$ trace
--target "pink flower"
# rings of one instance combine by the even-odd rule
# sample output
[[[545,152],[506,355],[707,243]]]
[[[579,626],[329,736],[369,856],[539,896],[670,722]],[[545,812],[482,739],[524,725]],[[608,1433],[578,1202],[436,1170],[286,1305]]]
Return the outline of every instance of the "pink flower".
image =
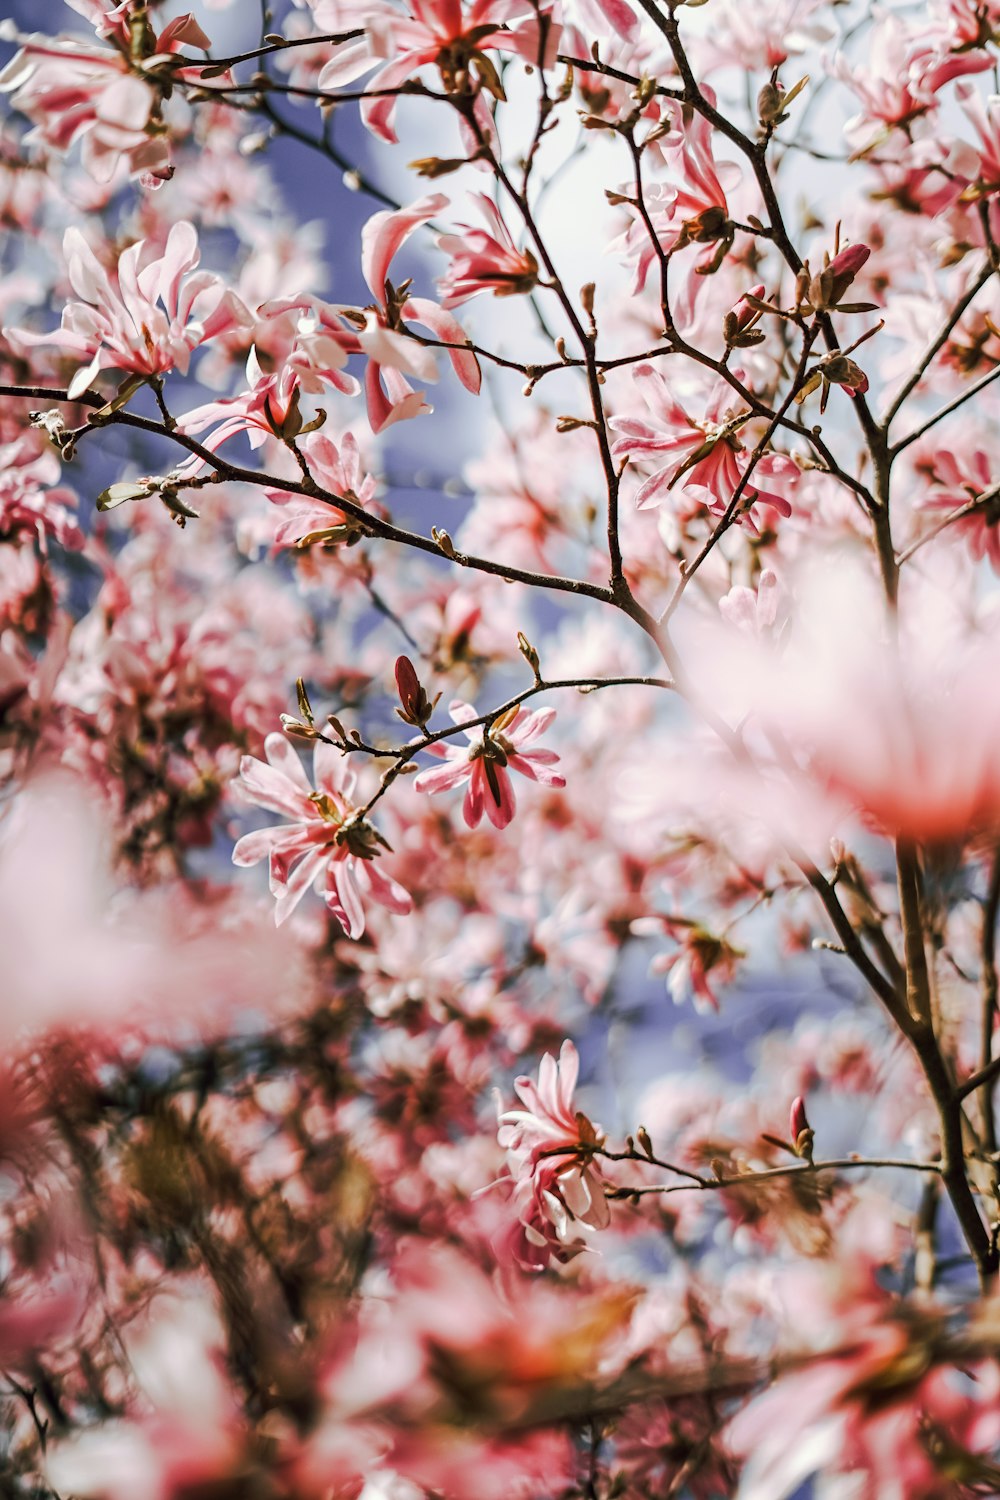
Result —
[[[470,828],[478,826],[484,812],[496,828],[503,829],[511,822],[517,806],[508,770],[513,769],[531,780],[553,787],[565,787],[565,777],[549,768],[559,762],[558,754],[546,749],[523,749],[543,733],[555,717],[555,710],[548,708],[530,712],[518,705],[493,722],[492,726],[464,730],[470,745],[467,750],[455,745],[438,743],[428,747],[428,753],[447,760],[447,766],[422,772],[415,780],[415,790],[432,794],[468,783],[463,809],[464,820]],[[461,724],[477,717],[475,707],[456,699],[448,708],[455,724]]]
[[[376,303],[366,310],[366,321],[357,342],[369,358],[364,380],[370,425],[375,433],[398,421],[431,411],[422,394],[414,390],[405,377],[409,374],[431,382],[438,377],[433,351],[404,333],[402,323],[415,323],[426,328],[436,341],[457,347],[448,355],[455,373],[467,390],[478,395],[482,377],[476,355],[467,348],[468,340],[463,328],[451,314],[433,301],[398,296],[386,279],[393,257],[417,227],[427,221],[448,204],[443,194],[430,195],[399,211],[379,211],[368,220],[362,234],[362,270]]]
[[[1000,1432],[1000,1381],[994,1360],[948,1340],[946,1308],[926,1300],[919,1304],[896,1298],[877,1284],[877,1265],[867,1246],[856,1244],[850,1261],[845,1244],[841,1261],[801,1266],[778,1279],[775,1290],[787,1323],[790,1356],[787,1369],[731,1421],[726,1432],[727,1447],[746,1460],[739,1494],[749,1500],[778,1500],[797,1492],[810,1475],[849,1476],[854,1492],[871,1500],[893,1494],[913,1500],[932,1500],[965,1487],[944,1468],[944,1456],[953,1453],[963,1466],[955,1475],[978,1477],[977,1456],[990,1464]]]
[[[921,623],[893,639],[869,577],[844,565],[835,580],[813,572],[798,590],[794,630],[783,634],[780,651],[762,653],[756,670],[749,658],[740,665],[746,702],[784,756],[792,755],[804,776],[817,787],[857,807],[892,835],[927,843],[959,843],[1000,826],[1000,764],[995,753],[1000,726],[1000,694],[996,688],[1000,633],[985,621],[971,630],[956,600],[951,610],[914,576],[910,583],[911,619]]]
[[[544,1264],[553,1248],[567,1256],[584,1246],[577,1222],[595,1230],[606,1227],[611,1218],[601,1175],[588,1149],[604,1139],[586,1116],[574,1109],[573,1097],[579,1070],[579,1056],[573,1043],[567,1039],[562,1045],[558,1062],[548,1053],[541,1060],[537,1084],[526,1075],[516,1078],[514,1088],[524,1107],[499,1114],[498,1143],[507,1153],[507,1163],[515,1183],[514,1199],[525,1242],[522,1258],[530,1265]]]
[[[937,93],[950,79],[990,69],[993,58],[985,51],[949,52],[945,38],[929,36],[924,29],[909,28],[897,15],[882,13],[868,34],[863,66],[852,65],[842,51],[835,54],[829,70],[861,99],[863,108],[844,125],[845,137],[856,151],[868,150],[895,127],[905,126],[935,106]]]
[[[984,197],[1000,192],[1000,97],[994,94],[985,102],[971,84],[963,82],[956,87],[956,94],[966,115],[979,137],[979,143],[972,153],[978,160],[969,196]]]
[[[530,251],[518,251],[495,203],[484,194],[474,194],[473,198],[490,227],[486,230],[467,225],[458,225],[460,233],[438,236],[438,247],[453,258],[447,274],[439,283],[443,294],[442,307],[451,308],[483,292],[504,296],[530,292],[538,281],[538,263]]]
[[[686,121],[677,109],[673,128],[656,143],[677,182],[645,184],[644,201],[661,247],[671,254],[693,244],[704,247],[690,271],[675,312],[686,321],[692,317],[695,298],[708,273],[716,269],[734,240],[726,191],[739,181],[739,168],[732,162],[715,162],[712,144],[712,125],[698,114]],[[656,257],[645,219],[633,205],[624,204],[633,220],[614,248],[624,251],[626,261],[636,263],[635,291],[641,291]],[[712,90],[706,87],[706,96],[713,104],[716,99]]]
[[[714,984],[731,982],[735,974],[737,960],[742,955],[721,937],[716,936],[697,923],[675,921],[667,917],[640,918],[632,923],[632,931],[639,936],[664,930],[680,944],[675,951],[658,955],[651,961],[650,974],[668,974],[667,990],[675,1004],[679,1005],[691,1000],[700,1012],[718,1012],[720,1007]]]
[[[404,10],[380,0],[363,8],[356,17],[366,26],[366,36],[336,46],[334,57],[319,74],[318,87],[327,91],[355,81],[380,61],[385,60],[368,85],[374,91],[394,91],[426,65],[437,65],[445,92],[463,91],[474,78],[479,87],[503,99],[503,89],[494,65],[486,55],[487,49],[506,51],[537,65],[541,48],[540,15],[546,19],[544,66],[554,66],[561,28],[544,4],[536,10],[524,0],[475,0],[466,9],[460,0],[416,0]],[[360,116],[370,130],[385,141],[396,143],[395,122],[396,96],[390,92],[362,103]],[[337,25],[342,25],[348,19],[343,6],[336,6]]]
[[[21,41],[22,47],[0,75],[0,92],[12,92],[12,105],[30,118],[36,127],[27,139],[40,141],[61,154],[80,141],[83,166],[96,181],[109,182],[124,159],[131,177],[145,175],[153,186],[171,174],[169,140],[159,121],[161,97],[154,70],[186,43],[206,50],[212,43],[189,14],[175,18],[151,44],[151,53],[143,58],[142,72],[131,64],[129,20],[125,5],[108,14],[102,7],[85,7],[77,0],[73,7],[94,21],[100,36],[109,37],[114,45],[105,46],[73,36],[18,35],[11,31],[4,39]]]
[[[660,504],[683,477],[682,490],[696,492],[713,515],[723,515],[749,461],[737,434],[748,414],[733,409],[731,388],[720,379],[713,388],[703,418],[694,420],[675,397],[661,373],[648,363],[636,367],[634,378],[653,419],[613,418],[609,425],[622,436],[612,446],[613,456],[645,459],[658,466],[636,493],[636,507],[643,509]],[[768,505],[787,517],[792,508],[783,496],[750,483],[743,489],[743,506],[737,519],[746,521],[754,530],[753,505],[760,503]],[[754,476],[795,479],[798,472],[793,462],[783,455],[765,454],[754,467]]]
[[[928,467],[934,482],[928,493],[914,501],[917,511],[936,513],[937,520],[966,506],[995,487],[994,466],[987,453],[980,448],[971,451],[961,448],[939,450],[933,453],[925,464],[918,463],[919,468]],[[1000,575],[1000,505],[994,501],[978,508],[949,525],[945,534],[964,539],[975,559],[988,558],[994,573]]]
[[[409,893],[373,865],[380,846],[388,847],[370,824],[358,817],[351,799],[356,781],[342,754],[331,746],[317,741],[314,752],[315,791],[307,778],[297,754],[281,734],[270,734],[265,741],[266,763],[245,755],[240,768],[240,785],[248,801],[291,818],[291,823],[250,833],[238,840],[232,855],[234,865],[251,866],[268,857],[271,890],[277,899],[275,919],[279,926],[291,915],[311,884],[324,889],[325,903],[350,938],[358,938],[366,931],[362,898],[367,896],[395,913],[408,914],[412,905]]]
[[[61,353],[79,357],[83,363],[68,385],[69,398],[80,396],[99,372],[109,368],[144,378],[161,375],[175,368],[186,374],[193,349],[250,318],[235,295],[212,272],[193,272],[200,259],[196,229],[185,220],[172,226],[163,252],[158,258],[146,240],[136,242],[120,255],[116,275],[111,277],[97,259],[81,232],[71,226],[64,235],[64,252],[70,284],[81,300],[67,302],[59,330],[42,335],[23,330],[3,330],[16,346],[54,345]]]
[[[307,435],[301,447],[315,481],[327,492],[349,498],[364,507],[373,500],[376,488],[376,478],[364,471],[357,443],[351,432],[345,434],[339,447],[326,435],[317,432]],[[351,529],[351,517],[324,501],[288,491],[268,490],[268,499],[283,511],[273,539],[277,546],[304,546],[319,542],[333,542],[343,536],[343,528]]]
[[[184,414],[178,421],[178,430],[195,435],[217,422],[221,423],[202,444],[213,452],[230,438],[244,431],[253,450],[272,437],[296,439],[303,430],[304,419],[300,410],[300,393],[318,395],[332,388],[350,396],[357,393],[358,383],[345,371],[348,355],[359,350],[358,336],[344,327],[339,309],[310,299],[293,299],[258,310],[257,330],[267,329],[268,361],[275,366],[264,370],[256,345],[251,349],[246,366],[247,389],[235,396],[209,402]],[[179,472],[188,474],[202,467],[202,460],[195,456],[181,464]],[[273,325],[286,323],[290,316],[295,328],[291,336]]]
[[[49,537],[71,550],[79,550],[84,546],[83,537],[73,512],[77,503],[76,495],[66,487],[54,487],[60,475],[60,463],[51,448],[38,452],[31,435],[25,434],[12,443],[0,445],[0,538],[28,534],[36,537],[42,552],[46,551]]]

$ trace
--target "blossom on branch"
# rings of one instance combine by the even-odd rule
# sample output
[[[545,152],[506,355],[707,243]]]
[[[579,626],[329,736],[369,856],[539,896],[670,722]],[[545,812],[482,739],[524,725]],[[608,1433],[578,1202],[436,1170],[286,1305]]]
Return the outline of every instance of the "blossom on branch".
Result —
[[[526,0],[475,0],[464,6],[462,0],[416,0],[403,10],[385,0],[373,0],[357,12],[367,31],[364,37],[337,44],[334,56],[319,74],[318,88],[329,91],[353,82],[382,62],[368,87],[380,95],[361,103],[361,119],[378,138],[395,144],[396,94],[424,67],[436,65],[441,86],[446,93],[464,95],[484,91],[501,100],[505,97],[499,74],[488,52],[496,50],[518,55],[531,65],[554,66],[561,29],[551,5],[532,5]],[[352,9],[336,2],[320,6],[316,20],[327,14],[332,25],[342,25]]]
[[[67,0],[74,8],[94,21],[97,34],[113,43],[107,47],[72,36],[19,35],[10,23],[5,23],[4,41],[18,40],[22,47],[0,75],[0,92],[11,92],[13,105],[36,125],[30,137],[62,154],[80,141],[83,166],[98,182],[109,182],[124,161],[131,177],[141,176],[150,187],[172,175],[169,136],[160,116],[162,93],[159,78],[169,82],[173,57],[184,43],[206,50],[212,43],[189,13],[175,18],[156,36],[143,13],[142,30],[133,31],[125,4],[111,11],[83,0]],[[141,65],[137,65],[133,35],[140,39]]]
[[[183,221],[172,226],[161,254],[146,240],[138,241],[121,254],[113,276],[101,264],[81,232],[73,226],[66,231],[63,246],[69,281],[78,298],[64,307],[60,328],[46,335],[20,329],[3,330],[15,347],[54,346],[59,352],[84,361],[70,382],[67,395],[72,399],[83,394],[100,370],[116,370],[136,378],[137,384],[176,369],[186,374],[193,350],[249,321],[249,315],[233,292],[214,273],[194,271],[201,259],[194,225]]]
[[[467,348],[468,338],[458,321],[443,307],[428,299],[408,297],[408,282],[397,290],[387,279],[391,260],[415,229],[441,211],[449,202],[443,194],[429,195],[404,209],[378,212],[368,220],[362,234],[362,271],[376,301],[359,316],[358,344],[368,358],[364,381],[370,425],[376,434],[395,422],[432,411],[422,395],[408,383],[407,375],[434,382],[438,375],[433,350],[406,331],[410,323],[429,329],[435,343],[456,347],[447,355],[462,386],[477,395],[481,385],[481,373],[476,355]]]
[[[651,414],[647,420],[630,417],[614,417],[608,425],[620,435],[611,448],[614,457],[644,460],[657,466],[636,492],[636,505],[641,509],[663,504],[675,486],[695,494],[715,517],[724,515],[750,461],[737,433],[751,415],[734,404],[732,389],[721,377],[716,381],[701,419],[693,419],[673,394],[664,376],[649,363],[638,364],[633,378]],[[754,464],[752,480],[743,487],[737,521],[744,521],[754,530],[753,507],[760,502],[784,516],[791,515],[791,505],[781,493],[756,484],[757,477],[788,484],[799,476],[795,463],[784,455],[767,453]]]
[[[585,1115],[574,1109],[573,1098],[579,1071],[579,1055],[572,1041],[565,1040],[557,1062],[549,1053],[542,1058],[537,1082],[526,1076],[519,1076],[513,1085],[523,1107],[499,1113],[498,1143],[507,1152],[507,1164],[515,1183],[513,1202],[519,1218],[524,1242],[518,1259],[533,1270],[545,1264],[552,1253],[562,1260],[582,1249],[587,1241],[578,1224],[592,1230],[606,1227],[611,1220],[601,1174],[594,1161],[592,1148],[600,1145],[604,1137]]]
[[[314,752],[315,789],[307,778],[297,754],[281,734],[272,734],[265,739],[266,763],[247,755],[241,761],[239,785],[248,802],[285,815],[292,822],[246,834],[234,846],[233,863],[246,867],[268,858],[271,891],[276,897],[275,921],[280,925],[291,915],[311,885],[322,891],[328,908],[350,938],[360,938],[366,927],[364,896],[399,914],[409,913],[412,903],[408,892],[374,865],[381,848],[390,847],[367,820],[359,816],[352,800],[356,779],[339,750],[317,741]]]
[[[295,546],[301,548],[355,538],[362,534],[358,524],[350,515],[329,502],[291,491],[276,489],[268,491],[268,499],[283,511],[274,536],[275,546]],[[315,432],[307,435],[302,444],[302,452],[314,481],[327,492],[366,507],[374,499],[377,483],[376,478],[363,469],[357,442],[352,433],[346,433],[338,446],[326,434]]]
[[[447,765],[420,773],[414,783],[416,791],[432,794],[468,784],[462,813],[469,828],[478,826],[484,813],[497,829],[504,829],[513,819],[517,805],[508,770],[515,770],[529,779],[557,789],[565,786],[565,777],[550,768],[560,761],[556,752],[540,748],[527,749],[555,719],[555,709],[528,711],[517,704],[485,727],[464,730],[469,749],[439,742],[427,747],[428,753],[447,760]],[[454,723],[461,724],[477,717],[474,706],[456,699],[448,707]]]
[[[483,292],[491,292],[498,297],[529,293],[538,282],[538,263],[531,251],[518,251],[495,203],[483,193],[472,196],[490,228],[484,229],[459,224],[457,233],[439,236],[437,246],[452,258],[447,275],[438,282],[443,294],[442,307],[451,308]]]

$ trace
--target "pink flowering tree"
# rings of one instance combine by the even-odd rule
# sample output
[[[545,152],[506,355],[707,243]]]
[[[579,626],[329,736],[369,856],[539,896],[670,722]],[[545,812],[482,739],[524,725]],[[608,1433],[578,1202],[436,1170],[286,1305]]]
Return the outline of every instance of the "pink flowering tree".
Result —
[[[1000,1494],[1000,970],[1000,104],[1000,3],[969,0],[875,7],[858,0],[198,0],[55,0],[7,6],[0,62],[0,974],[0,1491],[16,1500],[331,1500],[773,1500],[804,1495],[933,1500]]]

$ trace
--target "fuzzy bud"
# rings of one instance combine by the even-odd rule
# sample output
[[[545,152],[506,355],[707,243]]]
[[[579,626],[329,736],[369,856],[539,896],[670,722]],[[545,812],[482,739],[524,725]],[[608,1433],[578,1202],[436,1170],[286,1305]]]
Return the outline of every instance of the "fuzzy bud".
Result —
[[[540,666],[538,653],[536,649],[520,630],[517,635],[518,646],[522,655],[534,673],[536,680],[540,679]]]
[[[439,549],[447,558],[455,558],[456,552],[452,538],[446,530],[432,526],[431,530],[432,538]]]

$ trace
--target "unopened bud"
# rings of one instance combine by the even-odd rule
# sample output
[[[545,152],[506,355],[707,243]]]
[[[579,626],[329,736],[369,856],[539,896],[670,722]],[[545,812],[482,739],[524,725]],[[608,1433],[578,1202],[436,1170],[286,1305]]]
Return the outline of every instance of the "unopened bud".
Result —
[[[757,99],[757,111],[760,124],[765,127],[777,123],[782,115],[784,100],[783,92],[778,84],[769,81],[760,89]]]
[[[540,669],[538,652],[521,631],[516,635],[520,652],[532,670],[537,680],[540,675]]]
[[[432,180],[452,173],[468,165],[467,159],[463,158],[455,159],[444,159],[433,156],[412,161],[407,165],[420,177]]]
[[[851,394],[867,392],[869,385],[867,375],[853,359],[843,354],[837,354],[826,360],[823,367],[826,377],[830,382],[840,385]]]
[[[790,1110],[789,1127],[794,1150],[796,1155],[811,1162],[814,1133],[807,1119],[804,1099],[800,1096],[794,1099]]]
[[[432,538],[439,549],[445,556],[452,559],[457,555],[452,538],[446,530],[432,526],[431,530]]]
[[[305,721],[310,724],[314,724],[314,717],[307,691],[303,680],[300,676],[295,683],[298,707]]]
[[[395,663],[395,679],[402,707],[395,710],[397,714],[403,721],[416,727],[423,728],[431,716],[434,705],[430,700],[417,675],[416,671],[408,657],[400,656]]]
[[[793,1101],[790,1112],[790,1133],[793,1140],[805,1129],[809,1128],[806,1114],[805,1101],[801,1096],[797,1096]]]
[[[291,738],[300,739],[312,743],[320,737],[320,732],[311,724],[302,721],[289,714],[280,714],[280,720],[283,732]]]

